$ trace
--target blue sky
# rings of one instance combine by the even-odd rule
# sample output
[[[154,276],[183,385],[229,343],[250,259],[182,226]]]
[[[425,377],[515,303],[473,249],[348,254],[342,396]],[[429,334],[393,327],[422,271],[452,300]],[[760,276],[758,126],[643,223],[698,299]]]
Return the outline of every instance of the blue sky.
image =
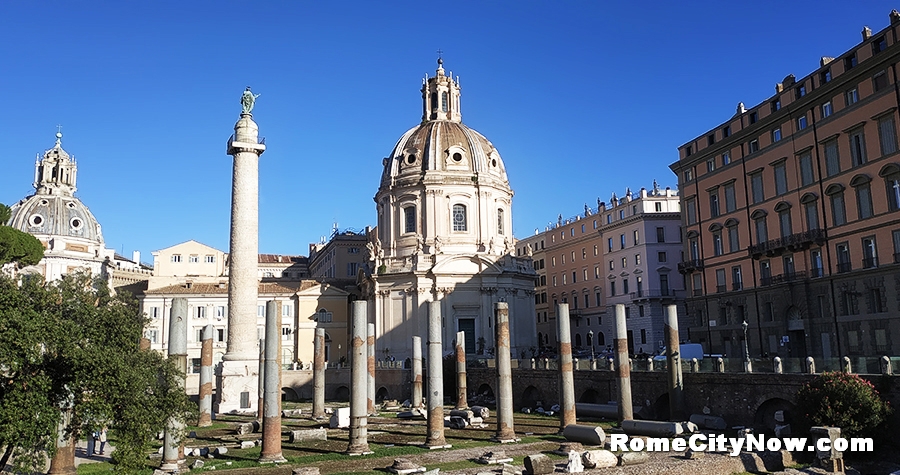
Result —
[[[11,204],[32,193],[34,156],[53,146],[57,123],[63,125],[63,147],[79,161],[78,195],[102,224],[107,245],[127,255],[138,249],[150,261],[150,252],[190,239],[228,250],[231,164],[225,145],[240,112],[239,95],[247,84],[261,95],[253,114],[269,147],[260,162],[260,252],[307,255],[309,243],[329,234],[333,223],[356,229],[375,224],[374,202],[383,160],[401,134],[421,120],[421,79],[435,70],[436,50],[443,49],[445,68],[460,76],[463,122],[490,138],[503,156],[515,194],[513,212],[515,235],[524,238],[562,214],[569,217],[627,187],[676,186],[676,179],[667,166],[677,159],[677,147],[730,118],[740,100],[750,108],[774,94],[774,85],[793,72],[799,79],[818,68],[820,56],[837,56],[860,42],[864,24],[877,31],[887,26],[891,2],[773,1],[734,2],[462,1],[447,2],[233,2],[11,2],[4,4],[0,49],[3,112],[0,116],[0,202]]]

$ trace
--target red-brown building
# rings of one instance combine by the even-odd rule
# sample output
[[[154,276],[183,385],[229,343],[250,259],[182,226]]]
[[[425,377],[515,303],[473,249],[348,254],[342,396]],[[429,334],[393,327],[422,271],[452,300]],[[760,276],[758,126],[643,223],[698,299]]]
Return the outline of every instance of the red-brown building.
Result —
[[[866,27],[862,42],[835,58],[821,58],[820,68],[801,78],[787,76],[770,99],[746,110],[742,103],[732,118],[679,147],[679,161],[670,166],[679,178],[685,239],[680,271],[684,273],[689,296],[688,305],[690,339],[704,343],[706,351],[741,357],[746,333],[750,356],[824,357],[832,367],[839,356],[900,354],[900,181],[900,159],[897,132],[900,91],[896,80],[900,55],[900,14],[894,11],[888,27],[874,34]]]

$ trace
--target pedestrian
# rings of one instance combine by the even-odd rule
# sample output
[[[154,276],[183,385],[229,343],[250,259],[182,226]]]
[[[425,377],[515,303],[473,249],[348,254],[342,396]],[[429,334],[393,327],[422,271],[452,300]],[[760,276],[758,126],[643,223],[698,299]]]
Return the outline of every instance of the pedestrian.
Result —
[[[105,448],[107,441],[107,428],[103,427],[99,433],[99,443],[100,441],[99,454],[101,455],[105,455]]]

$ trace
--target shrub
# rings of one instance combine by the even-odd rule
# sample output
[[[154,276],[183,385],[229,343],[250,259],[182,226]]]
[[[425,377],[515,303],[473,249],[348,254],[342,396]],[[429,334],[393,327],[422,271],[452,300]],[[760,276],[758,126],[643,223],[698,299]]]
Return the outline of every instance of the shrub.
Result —
[[[843,437],[874,435],[887,418],[891,410],[888,404],[881,399],[878,392],[871,383],[854,374],[849,374],[838,372],[824,372],[800,389],[797,396],[798,407],[802,410],[807,423],[813,426],[826,426],[841,427]]]

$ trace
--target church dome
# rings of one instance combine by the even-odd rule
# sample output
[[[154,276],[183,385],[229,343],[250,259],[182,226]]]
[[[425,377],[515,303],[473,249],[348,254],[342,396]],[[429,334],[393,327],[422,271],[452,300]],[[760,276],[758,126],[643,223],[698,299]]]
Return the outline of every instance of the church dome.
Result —
[[[36,193],[23,199],[11,206],[11,217],[8,224],[21,231],[29,233],[45,241],[55,237],[66,238],[66,240],[103,248],[103,239],[99,223],[90,211],[74,194],[76,189],[77,167],[74,160],[61,146],[62,133],[58,133],[56,144],[52,149],[45,151],[35,164],[35,187]]]

